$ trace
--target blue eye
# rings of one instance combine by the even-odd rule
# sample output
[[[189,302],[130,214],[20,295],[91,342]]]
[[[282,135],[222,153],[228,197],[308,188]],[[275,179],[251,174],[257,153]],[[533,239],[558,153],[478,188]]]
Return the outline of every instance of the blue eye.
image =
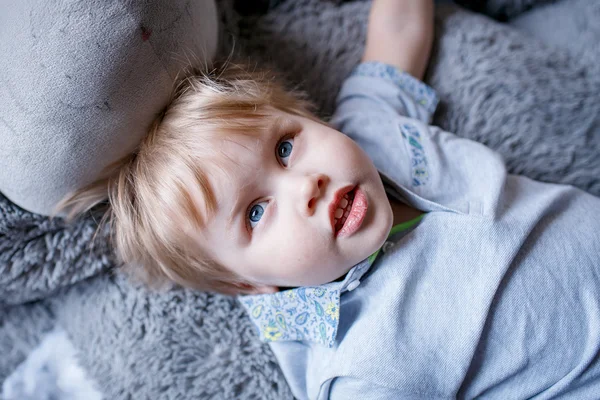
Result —
[[[264,202],[257,203],[251,206],[249,210],[248,209],[247,217],[251,228],[254,228],[258,223],[262,217],[266,208],[266,205],[269,203],[266,201],[262,201]]]
[[[290,138],[283,141],[278,144],[277,149],[277,156],[280,158],[283,165],[287,167],[288,159],[291,155],[292,152],[294,139]]]

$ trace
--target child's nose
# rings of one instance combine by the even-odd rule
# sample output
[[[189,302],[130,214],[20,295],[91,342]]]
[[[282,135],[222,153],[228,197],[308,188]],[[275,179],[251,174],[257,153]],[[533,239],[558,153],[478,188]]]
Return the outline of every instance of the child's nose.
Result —
[[[328,181],[327,175],[319,174],[311,174],[306,177],[302,183],[301,190],[301,209],[305,212],[308,217],[314,214],[318,201],[323,197]]]

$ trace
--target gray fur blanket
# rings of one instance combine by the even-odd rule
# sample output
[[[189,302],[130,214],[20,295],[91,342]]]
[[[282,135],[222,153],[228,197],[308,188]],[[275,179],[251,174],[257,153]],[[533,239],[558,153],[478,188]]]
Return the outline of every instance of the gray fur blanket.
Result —
[[[79,351],[81,363],[101,387],[107,399],[290,399],[291,393],[268,347],[258,341],[255,332],[234,298],[180,289],[155,294],[114,272],[115,260],[108,242],[109,231],[101,231],[94,237],[97,224],[94,215],[70,225],[23,211],[0,196],[0,383],[38,343],[42,334],[57,325],[64,328]],[[600,26],[600,3],[595,0],[563,0],[556,3],[542,0],[493,0],[485,1],[464,1],[488,17],[452,5],[437,11],[437,38],[427,80],[443,99],[433,122],[449,131],[484,143],[502,153],[510,171],[545,181],[572,184],[600,196]],[[286,0],[264,15],[242,16],[233,11],[233,0],[220,0],[225,54],[234,40],[236,51],[282,70],[288,78],[308,91],[323,116],[331,115],[338,87],[361,57],[369,6],[366,1]],[[495,21],[488,16],[510,20],[507,24]]]

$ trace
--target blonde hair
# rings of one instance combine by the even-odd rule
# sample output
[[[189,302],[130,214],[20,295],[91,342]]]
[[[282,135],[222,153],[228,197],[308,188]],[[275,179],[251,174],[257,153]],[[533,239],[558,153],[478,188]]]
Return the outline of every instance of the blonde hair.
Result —
[[[272,71],[251,69],[244,65],[229,63],[208,73],[190,73],[176,85],[170,103],[152,124],[147,135],[134,152],[107,168],[104,177],[72,193],[59,206],[71,219],[88,211],[96,205],[104,204],[106,208],[103,221],[111,225],[113,243],[126,271],[151,286],[159,287],[170,281],[184,286],[230,294],[243,293],[251,284],[208,257],[191,232],[201,232],[216,207],[214,194],[207,179],[206,166],[216,158],[214,139],[231,134],[261,134],[267,127],[268,107],[317,120],[310,111],[312,107],[298,91],[287,91]],[[197,197],[203,199],[205,214],[198,206]]]

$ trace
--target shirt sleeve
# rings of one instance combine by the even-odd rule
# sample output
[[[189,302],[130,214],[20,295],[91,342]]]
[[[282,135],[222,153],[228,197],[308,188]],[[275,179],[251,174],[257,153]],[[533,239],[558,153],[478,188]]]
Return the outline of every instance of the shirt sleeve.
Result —
[[[492,216],[497,208],[506,176],[506,169],[502,158],[495,152],[482,144],[458,136],[428,124],[439,100],[433,90],[423,83],[391,66],[379,63],[366,63],[359,65],[343,85],[338,100],[338,107],[331,120],[331,125],[351,138],[368,154],[387,186],[408,200],[428,201],[433,209],[442,207],[461,213]]]
[[[319,400],[323,399],[334,400],[358,399],[365,400],[400,400],[407,399],[424,398],[415,393],[409,394],[403,393],[398,390],[384,387],[370,383],[366,381],[350,377],[337,377],[328,382],[329,385],[325,384],[322,391],[319,395]]]
[[[336,114],[346,114],[360,112],[365,109],[392,112],[402,116],[419,120],[425,123],[429,123],[439,101],[438,96],[432,88],[407,73],[403,72],[392,66],[379,62],[366,62],[358,65],[344,83],[337,99],[337,109]]]

